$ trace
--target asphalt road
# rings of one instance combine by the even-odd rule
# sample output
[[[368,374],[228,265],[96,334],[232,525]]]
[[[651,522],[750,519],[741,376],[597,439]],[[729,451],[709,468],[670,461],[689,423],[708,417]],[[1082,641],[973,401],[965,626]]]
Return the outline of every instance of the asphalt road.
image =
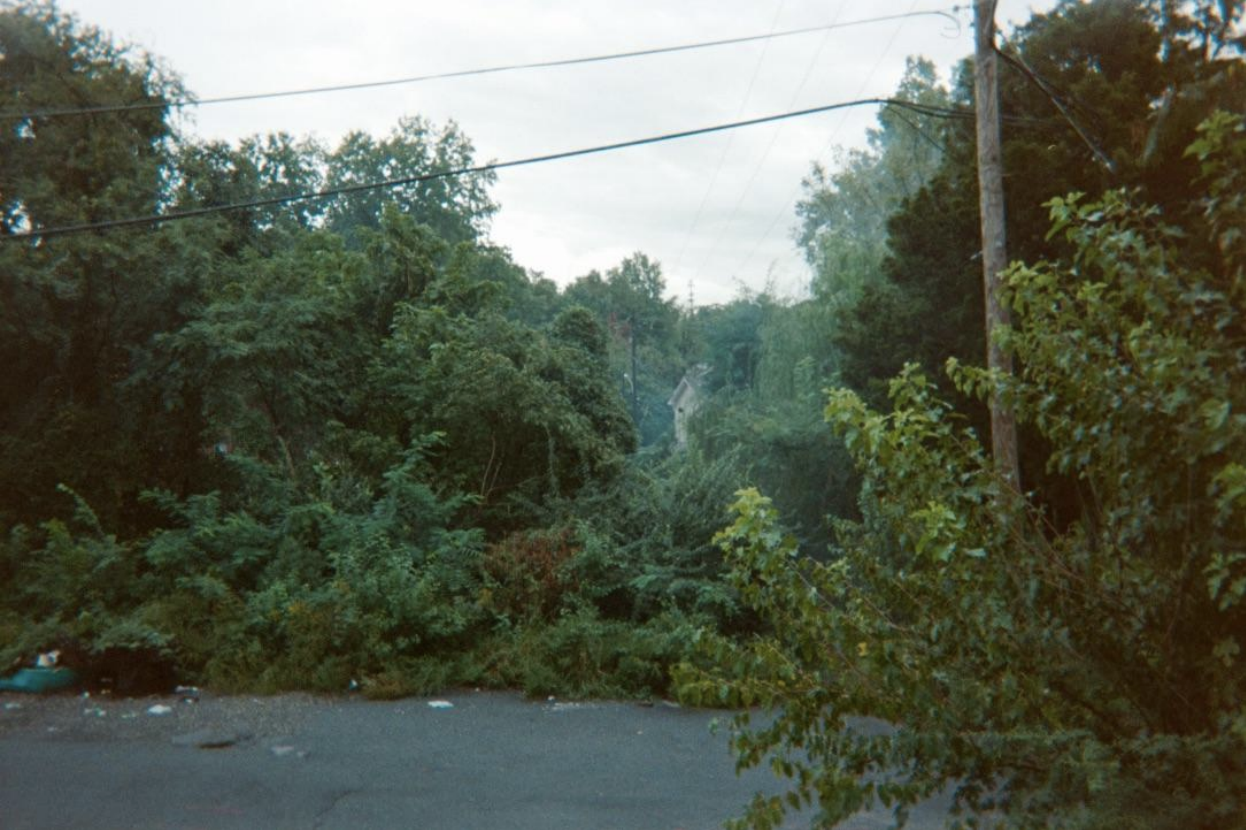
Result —
[[[387,702],[291,695],[269,698],[206,697],[192,704],[175,699],[109,700],[0,694],[0,827],[4,830],[137,829],[148,830],[324,828],[419,828],[423,830],[709,830],[740,811],[756,790],[775,791],[778,782],[765,770],[737,775],[728,749],[724,715],[661,704],[533,702],[512,694],[468,692],[445,696],[454,708],[432,708],[429,698]],[[946,803],[921,806],[908,825],[922,829],[940,826]],[[891,817],[880,813],[854,819],[847,828],[889,827]],[[166,715],[147,712],[156,703],[171,707]],[[787,827],[807,826],[808,818],[794,817]],[[716,734],[709,728],[716,717],[725,724]]]

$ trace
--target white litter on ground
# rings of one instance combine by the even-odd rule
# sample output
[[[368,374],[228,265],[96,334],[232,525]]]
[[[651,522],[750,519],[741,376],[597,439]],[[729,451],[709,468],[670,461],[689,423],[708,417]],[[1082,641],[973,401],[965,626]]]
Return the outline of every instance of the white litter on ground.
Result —
[[[155,704],[147,709],[147,714],[155,716],[161,716],[169,714],[173,711],[172,707],[162,704]]]
[[[445,700],[433,700],[428,702],[428,707],[436,709],[449,709],[454,708],[454,704],[452,702]]]
[[[549,711],[556,712],[572,711],[581,709],[596,708],[596,705],[577,702],[555,702],[549,707]]]

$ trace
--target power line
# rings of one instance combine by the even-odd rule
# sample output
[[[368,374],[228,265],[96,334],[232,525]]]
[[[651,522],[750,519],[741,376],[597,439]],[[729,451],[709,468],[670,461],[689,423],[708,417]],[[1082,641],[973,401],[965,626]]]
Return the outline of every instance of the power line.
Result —
[[[950,148],[942,141],[931,136],[921,127],[897,111],[892,114],[908,126],[914,133],[942,155],[950,155]]]
[[[905,108],[926,115],[950,118],[973,118],[972,110],[936,107],[891,98],[865,98],[794,111],[636,139],[518,159],[386,180],[356,184],[321,190],[197,208],[166,213],[33,230],[0,236],[0,242],[36,239],[120,228],[160,224],[225,212],[281,205],[333,197],[374,190],[389,189],[436,180],[567,159],[676,140],[860,106],[873,105],[887,105]]]
[[[733,142],[734,132],[728,136],[719,156],[714,171],[702,196],[692,221],[685,236],[671,273],[678,272],[691,239],[699,223],[710,194],[713,190]],[[736,113],[734,117],[738,118],[743,115],[768,52],[769,42],[767,40],[754,67],[752,75]],[[781,0],[777,7],[771,26],[771,32],[775,30],[785,5],[785,0]],[[842,9],[842,1],[835,18]]]
[[[788,210],[790,205],[800,190],[799,186],[774,216],[763,235],[758,239],[740,267],[741,272],[749,265],[760,248],[769,238],[775,227]],[[903,27],[903,19],[900,24],[895,30],[862,84],[858,93],[863,92],[869,84],[893,46]],[[834,132],[825,142],[825,146],[829,147],[833,144],[835,136],[841,131],[847,116],[842,116]],[[712,251],[707,253],[706,258],[702,261],[701,268],[705,265]],[[733,218],[740,206],[738,201],[732,213]],[[958,20],[952,19],[959,29],[960,24]],[[754,171],[754,179],[758,172]],[[911,5],[909,13],[913,11]],[[750,188],[753,181],[750,180]],[[769,147],[766,152],[769,153]],[[717,240],[714,245],[717,246]]]
[[[1046,96],[1089,149],[1097,161],[1111,173],[1116,174],[1117,168],[1114,162],[1102,147],[1081,124],[1053,85],[1029,66],[1019,54],[1012,54],[992,44],[993,51],[1020,73]]]
[[[516,71],[571,66],[666,54],[774,39],[922,16],[938,16],[956,22],[954,14],[960,7],[954,6],[943,9],[893,14],[838,23],[825,24],[762,34],[574,58],[521,63],[373,81],[268,92],[231,95],[197,99],[191,98],[83,107],[49,108],[22,112],[0,111],[0,119],[13,120],[75,116],[155,109],[192,107],[377,88]]]
[[[772,133],[770,141],[735,203],[729,216],[718,223],[718,232],[712,244],[693,273],[693,280],[699,275],[717,248],[727,228],[738,213],[776,143],[783,128],[779,125]],[[790,99],[788,106],[791,107],[795,105],[808,82],[829,38],[829,32],[827,32],[810,60],[799,84]]]

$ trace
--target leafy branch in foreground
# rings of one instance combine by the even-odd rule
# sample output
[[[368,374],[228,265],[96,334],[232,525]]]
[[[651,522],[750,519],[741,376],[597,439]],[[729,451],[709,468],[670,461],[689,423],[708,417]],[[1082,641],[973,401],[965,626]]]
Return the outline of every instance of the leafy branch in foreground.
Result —
[[[678,681],[687,700],[779,708],[777,717],[755,728],[744,715],[734,739],[742,767],[769,761],[793,786],[786,800],[757,797],[742,824],[776,828],[787,808],[818,804],[817,826],[828,827],[878,803],[893,808],[898,824],[916,801],[951,786],[963,821],[973,827],[986,814],[1009,827],[1246,827],[1246,674],[1240,652],[1246,614],[1246,264],[1240,232],[1246,216],[1239,190],[1246,150],[1246,121],[1222,114],[1207,121],[1191,151],[1201,163],[1206,195],[1191,229],[1181,233],[1119,192],[1090,205],[1075,197],[1049,202],[1055,229],[1075,251],[1069,262],[1012,267],[1007,296],[1019,322],[1003,339],[1024,369],[1010,380],[952,363],[948,370],[959,387],[980,396],[997,389],[1051,446],[1049,468],[1075,480],[1086,497],[1081,522],[1054,527],[1031,497],[1012,494],[996,480],[977,440],[912,366],[891,384],[892,412],[872,412],[853,392],[833,391],[825,414],[863,471],[862,523],[839,526],[840,557],[826,565],[801,556],[779,530],[775,512],[756,491],[741,491],[734,524],[719,535],[741,597],[770,625],[768,634],[740,645],[705,635],[706,663],[682,668]],[[884,719],[891,729],[859,729],[858,716]]]

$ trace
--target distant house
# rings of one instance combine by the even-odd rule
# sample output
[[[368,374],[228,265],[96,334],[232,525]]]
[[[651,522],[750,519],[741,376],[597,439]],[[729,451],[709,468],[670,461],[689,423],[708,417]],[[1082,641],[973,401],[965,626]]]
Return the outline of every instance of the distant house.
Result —
[[[711,369],[707,364],[698,364],[686,372],[668,400],[668,404],[674,411],[675,436],[677,449],[686,447],[689,421],[701,405],[701,385]]]

